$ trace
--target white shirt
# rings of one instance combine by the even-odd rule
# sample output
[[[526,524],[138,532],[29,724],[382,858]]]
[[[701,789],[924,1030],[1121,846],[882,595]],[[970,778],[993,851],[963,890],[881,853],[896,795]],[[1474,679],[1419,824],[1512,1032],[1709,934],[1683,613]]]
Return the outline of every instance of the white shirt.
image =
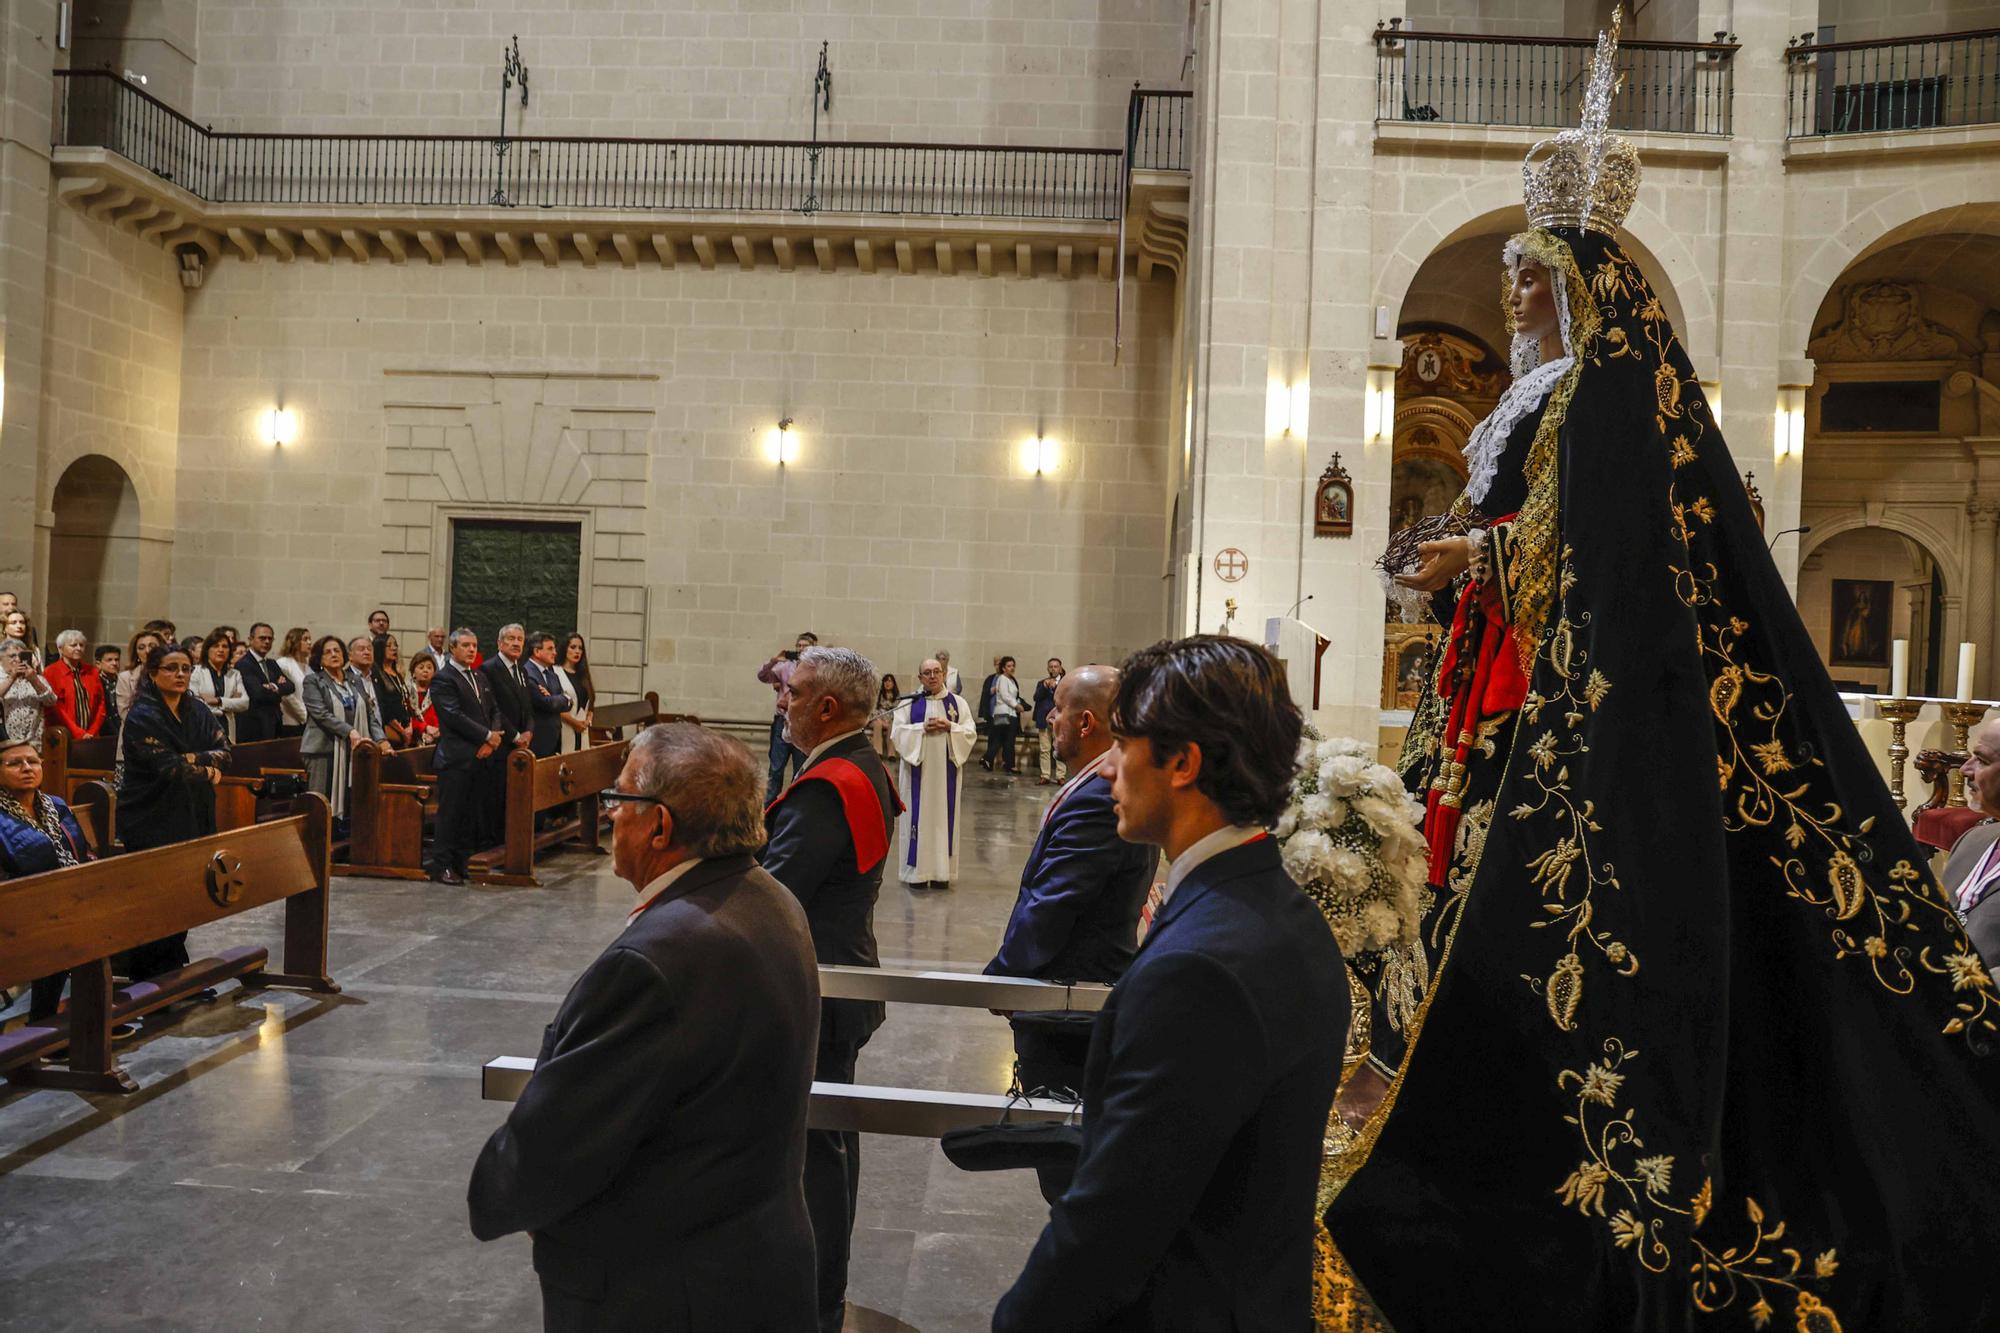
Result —
[[[652,880],[639,894],[636,904],[628,914],[627,923],[634,921],[651,902],[686,873],[701,863],[704,858],[696,857],[681,862]]]
[[[808,752],[806,759],[799,767],[799,772],[807,767],[831,747],[841,741],[853,736],[861,734],[863,727],[856,727],[824,740]]]
[[[1186,876],[1199,866],[1215,856],[1245,844],[1267,831],[1261,827],[1234,825],[1215,830],[1186,849],[1171,863],[1161,895],[1160,906],[1164,907]]]

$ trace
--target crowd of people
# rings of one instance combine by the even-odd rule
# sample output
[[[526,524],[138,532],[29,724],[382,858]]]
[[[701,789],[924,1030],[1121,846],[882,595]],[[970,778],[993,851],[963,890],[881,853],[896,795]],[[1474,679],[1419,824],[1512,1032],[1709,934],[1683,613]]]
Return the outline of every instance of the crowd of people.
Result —
[[[407,663],[383,609],[370,613],[365,632],[349,637],[292,626],[280,645],[270,623],[254,623],[245,637],[228,624],[185,638],[169,619],[148,620],[125,644],[96,645],[75,628],[55,635],[55,659],[45,660],[33,621],[14,593],[0,591],[0,713],[4,714],[5,783],[0,785],[0,875],[11,877],[91,858],[60,793],[42,791],[42,752],[49,726],[59,726],[73,742],[111,737],[117,835],[125,851],[142,851],[215,832],[215,796],[235,745],[296,737],[306,787],[329,800],[336,839],[347,834],[352,756],[366,746],[384,751],[435,744],[440,811],[426,866],[442,883],[463,883],[466,857],[502,838],[504,752],[518,745],[540,757],[589,746],[596,694],[583,635],[527,634],[519,624],[501,627],[494,656],[483,659],[473,631],[432,628]],[[115,961],[119,974],[142,980],[187,964],[184,933],[154,942]],[[54,1014],[65,979],[54,976],[32,988],[31,1018]]]
[[[889,858],[934,881],[935,836],[955,837],[955,777],[973,748],[973,717],[942,653],[923,662],[917,693],[893,696],[867,657],[804,636],[763,668],[778,688],[771,761],[798,751],[797,772],[776,796],[746,746],[689,723],[654,726],[638,736],[612,792],[613,867],[637,895],[623,931],[568,992],[520,1099],[481,1152],[468,1189],[472,1229],[481,1239],[531,1232],[547,1328],[841,1329],[860,1170],[860,1135],[805,1124],[812,1082],[852,1082],[858,1053],[884,1019],[879,1001],[815,998],[814,964],[878,965],[872,917]],[[1288,878],[1268,829],[1286,804],[1303,722],[1271,654],[1242,640],[1196,637],[1055,677],[1045,738],[1072,774],[1050,799],[989,974],[1119,984],[1100,1014],[1012,1015],[1021,1088],[1080,1102],[1083,1124],[1054,1149],[1031,1138],[980,1146],[976,1165],[1037,1167],[1051,1220],[993,1319],[995,1329],[1302,1327],[1310,1296],[1313,1196],[1349,1002],[1340,956],[1318,908]],[[897,781],[871,732],[887,720]]]

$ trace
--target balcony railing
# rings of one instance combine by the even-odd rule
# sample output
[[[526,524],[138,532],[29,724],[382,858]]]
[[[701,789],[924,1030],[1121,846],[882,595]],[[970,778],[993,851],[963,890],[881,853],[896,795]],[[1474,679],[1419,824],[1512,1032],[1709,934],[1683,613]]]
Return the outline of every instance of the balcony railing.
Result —
[[[678,139],[496,138],[462,135],[331,135],[216,132],[201,126],[108,71],[59,72],[62,101],[58,145],[106,148],[211,203],[793,213],[828,212],[1107,221],[1118,217],[1125,155],[1120,150],[880,143]]]
[[[2000,28],[1885,41],[1817,44],[1807,38],[1796,39],[1787,50],[1788,138],[2000,123]]]
[[[1190,171],[1189,134],[1192,94],[1184,91],[1134,89],[1129,101],[1126,151],[1132,170]]]
[[[1576,127],[1595,44],[1592,39],[1533,38],[1417,32],[1387,25],[1377,27],[1377,120],[1557,128]],[[1611,125],[1619,130],[1726,136],[1731,132],[1734,41],[1692,44],[1626,41],[1617,50],[1621,82],[1613,101]]]

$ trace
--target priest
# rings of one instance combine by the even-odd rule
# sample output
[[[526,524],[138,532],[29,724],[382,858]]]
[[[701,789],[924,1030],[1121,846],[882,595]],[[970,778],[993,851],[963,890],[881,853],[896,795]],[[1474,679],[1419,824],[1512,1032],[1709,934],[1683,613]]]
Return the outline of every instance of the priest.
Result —
[[[958,869],[957,841],[962,783],[961,771],[976,741],[974,716],[964,697],[946,689],[944,665],[934,657],[923,662],[920,672],[921,691],[899,704],[891,735],[902,764],[899,787],[905,809],[899,820],[894,848],[900,881],[921,887],[948,888]]]

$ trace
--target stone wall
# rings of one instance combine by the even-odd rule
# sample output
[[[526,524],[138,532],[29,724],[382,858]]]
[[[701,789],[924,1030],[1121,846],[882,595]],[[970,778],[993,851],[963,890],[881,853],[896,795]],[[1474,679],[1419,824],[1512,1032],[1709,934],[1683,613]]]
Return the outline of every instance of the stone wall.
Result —
[[[810,97],[821,41],[829,42],[835,90],[821,133],[828,138],[1113,147],[1123,143],[1128,92],[1134,84],[1180,87],[1185,10],[1156,0],[1051,0],[1035,6],[993,5],[980,0],[833,0],[808,7],[790,0],[738,6],[691,0],[550,1],[541,5],[413,6],[398,0],[201,0],[194,117],[221,130],[491,134],[497,126],[501,53],[516,33],[530,74],[530,105],[510,110],[510,125],[532,135],[806,138],[813,124]]]
[[[948,645],[969,676],[994,653],[1110,659],[1159,636],[1163,621],[1164,337],[1172,319],[1168,284],[1133,284],[1140,315],[1122,366],[1111,366],[1112,285],[1039,279],[639,269],[271,262],[217,264],[188,307],[176,613],[189,624],[264,619],[323,628],[354,626],[379,603],[406,637],[444,612],[442,525],[456,512],[575,518],[586,524],[587,633],[609,690],[656,689],[678,709],[750,717],[770,702],[754,668],[803,627],[864,650],[907,682],[924,653]],[[299,415],[300,440],[277,450],[254,438],[256,415],[280,401]],[[1024,475],[1018,447],[1040,427],[1062,450],[1052,476]],[[776,421],[794,417],[797,461],[781,469],[770,456]],[[520,476],[471,485],[479,457],[524,469]],[[530,462],[560,455],[574,486]]]

